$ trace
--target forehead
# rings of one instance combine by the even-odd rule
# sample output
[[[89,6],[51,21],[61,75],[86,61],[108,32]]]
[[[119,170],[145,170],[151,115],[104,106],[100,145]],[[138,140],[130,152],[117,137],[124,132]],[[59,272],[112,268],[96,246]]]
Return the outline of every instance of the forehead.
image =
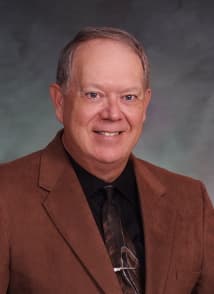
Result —
[[[105,81],[116,79],[123,79],[124,83],[129,80],[138,80],[142,81],[143,75],[143,68],[139,57],[131,46],[121,41],[108,39],[94,39],[85,42],[79,45],[77,49],[75,50],[72,62],[72,76],[80,77],[94,80],[105,79]]]

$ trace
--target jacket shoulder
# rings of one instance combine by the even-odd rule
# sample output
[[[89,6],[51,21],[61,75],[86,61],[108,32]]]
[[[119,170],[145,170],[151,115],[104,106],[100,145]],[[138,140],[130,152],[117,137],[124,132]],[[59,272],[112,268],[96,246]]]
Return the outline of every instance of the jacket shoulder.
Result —
[[[19,158],[15,160],[9,162],[3,163],[0,164],[0,182],[2,186],[4,184],[4,182],[16,180],[24,180],[38,171],[40,164],[42,150],[40,150],[35,152]]]
[[[155,165],[149,162],[139,159],[137,159],[138,168],[146,170],[146,175],[151,178],[150,183],[151,186],[157,183],[162,187],[165,192],[164,199],[168,201],[176,207],[180,212],[180,214],[185,215],[189,217],[195,212],[193,211],[198,211],[198,213],[203,210],[204,203],[210,201],[203,183],[200,180],[174,172],[170,171],[166,169]]]
[[[201,181],[195,178],[172,171],[162,167],[156,165],[150,162],[137,158],[137,160],[138,164],[147,169],[154,175],[163,183],[169,183],[169,182],[173,184],[176,183],[180,183],[186,185],[201,185]]]

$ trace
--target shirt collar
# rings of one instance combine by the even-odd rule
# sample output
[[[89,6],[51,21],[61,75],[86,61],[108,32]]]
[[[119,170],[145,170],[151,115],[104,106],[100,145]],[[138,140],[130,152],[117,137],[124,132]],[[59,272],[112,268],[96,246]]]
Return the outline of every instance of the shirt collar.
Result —
[[[111,184],[121,192],[130,202],[135,203],[136,199],[135,200],[135,195],[137,195],[137,188],[135,175],[132,162],[130,159],[120,176],[114,181]],[[87,171],[82,167],[72,158],[70,154],[67,153],[69,157],[71,163],[74,169],[82,187],[85,194],[86,194],[87,198],[89,197],[93,197],[94,194],[99,190],[109,183],[106,182],[98,178]]]

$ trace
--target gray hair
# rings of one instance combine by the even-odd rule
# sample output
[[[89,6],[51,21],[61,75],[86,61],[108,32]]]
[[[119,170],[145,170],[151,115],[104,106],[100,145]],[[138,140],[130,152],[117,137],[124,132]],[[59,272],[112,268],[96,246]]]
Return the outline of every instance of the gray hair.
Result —
[[[70,80],[71,76],[71,67],[74,54],[75,50],[84,42],[95,39],[108,39],[117,41],[122,42],[130,47],[140,58],[144,73],[144,86],[146,90],[149,86],[150,80],[149,76],[150,72],[148,58],[142,45],[134,36],[127,32],[123,30],[115,28],[109,27],[86,27],[77,33],[75,37],[63,48],[60,54],[57,68],[56,79],[56,83],[62,87],[66,89]]]

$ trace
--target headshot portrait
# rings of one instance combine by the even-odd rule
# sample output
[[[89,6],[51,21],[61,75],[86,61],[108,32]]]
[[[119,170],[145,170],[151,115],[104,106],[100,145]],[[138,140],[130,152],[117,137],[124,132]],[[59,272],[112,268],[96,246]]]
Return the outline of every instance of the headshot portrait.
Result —
[[[174,34],[183,30],[180,20],[192,24],[210,13],[201,6],[186,5],[180,0],[170,10],[174,18],[174,33],[167,27],[167,22],[163,21],[162,28],[171,38],[169,47],[174,46],[172,34],[176,43],[175,50],[178,60],[167,54],[167,37],[163,43],[159,37],[159,50],[157,44],[146,30],[150,20],[145,19],[145,24],[138,32],[117,22],[113,14],[111,22],[84,22],[75,29],[65,31],[56,41],[51,33],[49,41],[45,32],[45,40],[34,47],[33,30],[38,34],[36,22],[27,19],[32,25],[27,41],[21,41],[18,31],[14,34],[14,25],[10,29],[10,42],[16,42],[17,55],[23,64],[17,63],[23,70],[25,77],[17,70],[5,73],[7,81],[2,91],[17,89],[17,97],[10,96],[1,106],[4,119],[1,137],[2,143],[0,170],[0,294],[99,294],[214,294],[214,214],[212,188],[213,171],[211,149],[207,142],[213,140],[209,117],[212,103],[198,89],[210,89],[209,68],[204,66],[198,47],[191,54],[198,54],[197,64],[191,65],[193,59],[185,57],[195,37],[190,42],[185,39],[188,35],[183,32],[183,40]],[[122,10],[123,15],[134,9],[138,20],[139,1],[134,1],[128,6],[127,2]],[[153,10],[157,22],[169,13],[160,6],[157,14],[149,4],[146,8]],[[50,97],[50,105],[34,89],[46,89],[43,94]],[[96,13],[108,9],[96,3]],[[20,115],[11,119],[11,114],[23,109]],[[15,71],[17,80],[7,80]],[[46,69],[55,55],[55,64]],[[61,11],[52,9],[53,15],[60,15]],[[119,6],[115,5],[115,16],[119,14]],[[159,27],[151,27],[148,32],[153,33]],[[56,33],[63,30],[57,25]],[[201,88],[196,83],[201,78]],[[66,16],[63,27],[68,25]],[[89,15],[94,15],[92,6]],[[210,131],[209,135],[204,133],[205,129]],[[9,6],[3,6],[8,12]],[[10,60],[16,57],[12,53]],[[41,52],[46,52],[45,59]],[[204,161],[200,156],[204,153]],[[26,12],[33,8],[27,7]]]

